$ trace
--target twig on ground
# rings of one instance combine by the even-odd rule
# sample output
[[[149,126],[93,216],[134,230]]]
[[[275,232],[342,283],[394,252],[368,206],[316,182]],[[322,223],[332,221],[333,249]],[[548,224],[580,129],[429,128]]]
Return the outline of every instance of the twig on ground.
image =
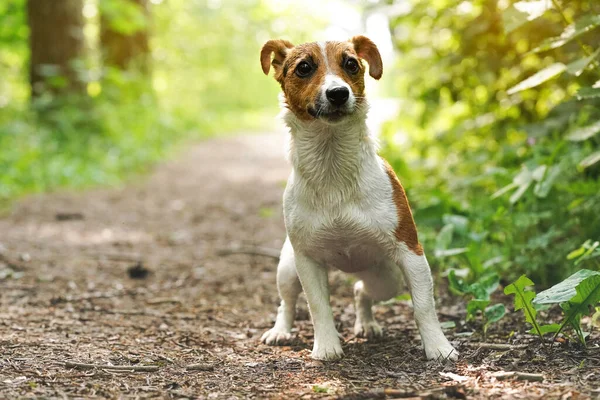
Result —
[[[146,303],[152,305],[164,304],[169,303],[177,303],[181,304],[182,303],[181,299],[175,298],[170,298],[160,297],[158,298],[150,299],[146,300]]]
[[[235,323],[226,319],[217,316],[213,316],[209,318],[211,318],[216,321],[221,323],[229,327],[236,327],[239,326]]]
[[[191,364],[187,366],[186,365],[186,370],[191,371],[213,371],[214,369],[214,365],[210,364],[203,363],[199,363],[197,364]]]
[[[499,372],[491,375],[500,380],[514,378],[518,380],[537,381],[543,381],[544,379],[543,374],[529,373],[520,372],[514,371],[509,372]]]
[[[81,363],[70,361],[65,361],[60,363],[68,368],[87,369],[101,369],[117,371],[124,371],[147,372],[155,372],[159,370],[159,366],[139,366],[117,365],[105,365],[91,364]]]
[[[466,346],[485,349],[498,350],[507,350],[524,349],[529,347],[530,345],[523,344],[521,345],[502,344],[492,343],[486,343],[470,342],[465,344],[468,345]]]
[[[99,259],[104,260],[112,261],[131,262],[142,262],[142,255],[134,253],[130,254],[122,253],[88,253],[84,254],[90,257]]]
[[[280,257],[280,250],[271,248],[256,246],[236,246],[234,247],[224,248],[217,251],[217,255],[224,256],[238,254],[244,254],[257,255],[269,257],[274,258],[278,260]]]

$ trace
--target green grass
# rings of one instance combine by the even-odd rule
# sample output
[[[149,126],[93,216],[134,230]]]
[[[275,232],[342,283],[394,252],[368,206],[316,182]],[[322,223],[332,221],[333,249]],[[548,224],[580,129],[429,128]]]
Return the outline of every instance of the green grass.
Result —
[[[5,208],[15,199],[26,194],[52,191],[60,188],[83,189],[99,185],[113,185],[121,183],[128,178],[147,172],[152,165],[183,150],[182,144],[232,132],[241,129],[248,131],[260,129],[271,116],[262,111],[232,112],[205,112],[201,118],[191,118],[178,111],[166,112],[155,104],[144,104],[140,102],[125,102],[113,103],[105,99],[96,101],[85,107],[65,104],[41,115],[27,108],[4,110],[0,115],[0,208]]]

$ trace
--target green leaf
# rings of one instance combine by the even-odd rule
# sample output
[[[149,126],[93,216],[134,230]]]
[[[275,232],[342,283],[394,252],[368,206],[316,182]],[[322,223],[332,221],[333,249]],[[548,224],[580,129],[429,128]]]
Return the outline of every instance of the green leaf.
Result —
[[[490,301],[488,300],[476,299],[472,299],[474,300],[470,300],[467,304],[467,320],[471,320],[475,318],[477,311],[481,311],[483,313],[487,306],[489,305]]]
[[[574,328],[583,344],[585,339],[582,330],[581,332],[580,321],[581,317],[588,314],[590,306],[594,306],[600,302],[600,274],[596,274],[588,277],[579,283],[576,288],[576,295],[567,303],[562,307],[565,312],[565,318],[557,334],[568,324]]]
[[[505,305],[500,303],[487,307],[484,312],[484,315],[486,319],[486,325],[496,322],[503,318],[506,312]]]
[[[454,248],[450,249],[438,250],[437,249],[434,251],[434,255],[439,258],[452,256],[466,253],[470,250],[467,248]]]
[[[469,293],[470,289],[470,285],[469,285],[462,280],[457,277],[455,270],[450,270],[448,274],[448,280],[450,289],[458,294],[463,295]]]
[[[575,76],[580,76],[583,72],[594,59],[597,58],[600,53],[600,48],[598,48],[593,54],[587,57],[582,58],[568,64],[567,67],[567,72]]]
[[[589,167],[599,162],[600,162],[600,151],[596,151],[590,155],[579,162],[579,167],[584,169]]]
[[[600,88],[588,87],[581,87],[576,94],[576,96],[578,100],[582,100],[598,98],[600,97]]]
[[[600,272],[590,270],[586,269],[582,269],[573,274],[563,281],[540,293],[536,296],[533,302],[537,304],[557,304],[567,302],[573,298],[576,294],[576,287],[584,280],[591,276],[600,276]]]
[[[454,226],[450,224],[446,224],[440,231],[436,237],[436,241],[435,248],[437,250],[444,250],[448,248],[452,241],[453,237]]]
[[[560,329],[560,324],[546,324],[548,325],[543,325],[539,326],[541,334],[544,335],[550,333],[555,333],[559,331]],[[533,327],[529,332],[531,334],[535,334],[537,333]]]
[[[539,0],[535,1],[521,1],[514,4],[504,10],[502,15],[504,23],[504,29],[507,34],[515,30],[526,23],[539,17],[552,7],[552,2],[548,0]]]
[[[566,139],[570,141],[583,141],[588,139],[600,132],[600,120],[590,125],[584,127],[580,127],[573,130],[566,135]]]
[[[581,247],[577,249],[572,251],[567,255],[567,259],[570,260],[577,258],[581,256],[586,252],[586,248],[583,246],[581,246]]]
[[[511,95],[518,92],[535,87],[559,75],[566,70],[567,66],[561,63],[554,63],[526,79],[521,82],[508,90],[507,94]]]
[[[513,182],[508,185],[505,186],[494,193],[492,194],[491,198],[494,199],[499,197],[503,195],[513,189],[519,186]]]
[[[517,203],[518,201],[528,189],[532,182],[530,181],[522,185],[513,193],[509,199],[510,203],[513,204]]]
[[[455,270],[450,270],[448,274],[448,278],[450,289],[459,294],[464,295],[470,294],[477,300],[489,300],[491,294],[499,287],[499,276],[495,273],[490,273],[483,276],[476,282],[468,285],[463,279],[457,278]]]
[[[540,52],[560,47],[581,35],[595,28],[600,25],[600,15],[589,15],[576,21],[567,27],[559,37],[551,38],[543,41],[541,45],[534,49],[533,52]]]
[[[598,241],[593,242],[590,240],[585,241],[581,247],[571,252],[567,255],[567,259],[571,260],[576,258],[575,265],[578,265],[582,262],[586,260],[591,258],[600,257],[600,242]]]
[[[471,284],[469,289],[470,293],[474,295],[475,299],[481,299],[488,300],[493,292],[498,288],[499,284],[499,277],[496,273],[492,273],[481,277],[478,281]]]
[[[451,329],[456,328],[456,323],[453,321],[445,321],[440,323],[440,327],[443,329]]]
[[[542,166],[536,168],[532,171],[525,165],[523,165],[520,171],[513,179],[512,183],[499,190],[492,195],[492,198],[496,198],[515,188],[518,188],[511,196],[509,200],[514,205],[525,193],[531,184],[535,181],[539,181],[543,175],[546,167]]]
[[[467,217],[460,215],[448,214],[444,214],[442,218],[443,222],[447,225],[451,225],[454,227],[454,231],[460,234],[468,234],[468,225],[469,221]]]
[[[504,293],[508,295],[513,294],[514,296],[514,303],[515,311],[523,310],[525,315],[526,321],[530,323],[534,327],[535,331],[541,338],[542,334],[539,326],[536,320],[537,312],[533,306],[532,301],[535,296],[535,292],[530,290],[526,290],[527,287],[535,285],[529,278],[524,275],[522,275],[519,279],[512,284],[508,285],[504,290]]]
[[[561,169],[558,165],[554,165],[547,170],[543,177],[539,180],[534,188],[534,193],[537,197],[542,198],[546,198],[554,183],[561,173]]]

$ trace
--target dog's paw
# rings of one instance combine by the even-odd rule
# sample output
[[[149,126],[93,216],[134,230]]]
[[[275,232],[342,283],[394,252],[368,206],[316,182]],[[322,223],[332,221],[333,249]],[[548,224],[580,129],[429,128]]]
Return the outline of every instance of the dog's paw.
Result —
[[[456,361],[459,355],[458,351],[445,339],[439,343],[432,345],[425,346],[425,350],[427,359],[432,360],[444,361],[447,360]]]
[[[337,335],[329,340],[315,341],[311,356],[313,359],[327,361],[332,361],[341,359],[344,355],[341,345],[340,341]]]
[[[382,337],[383,333],[382,329],[377,322],[373,320],[368,322],[362,322],[357,320],[354,327],[354,332],[357,337],[366,338],[370,339],[373,338],[377,338]]]
[[[292,336],[290,332],[283,330],[278,329],[274,327],[263,334],[261,338],[261,342],[270,345],[286,345],[292,343]]]

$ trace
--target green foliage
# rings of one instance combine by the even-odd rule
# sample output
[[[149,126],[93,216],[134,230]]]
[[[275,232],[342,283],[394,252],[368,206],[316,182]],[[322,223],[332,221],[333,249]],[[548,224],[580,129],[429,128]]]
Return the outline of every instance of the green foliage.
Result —
[[[570,326],[575,332],[579,341],[584,345],[586,336],[581,327],[581,317],[589,314],[589,310],[600,303],[600,272],[583,269],[572,275],[563,281],[540,293],[536,296],[534,291],[526,289],[534,284],[530,279],[523,275],[515,282],[505,288],[505,294],[514,294],[515,311],[524,310],[526,321],[533,325],[531,332],[535,332],[542,338],[544,334],[553,333],[557,336],[566,326]],[[559,303],[565,314],[560,324],[538,325],[536,306],[550,305]]]
[[[582,344],[585,344],[585,336],[581,328],[580,322],[583,315],[588,315],[590,307],[593,307],[600,303],[600,272],[583,269],[574,274],[562,282],[540,293],[534,301],[537,304],[560,304],[565,314],[563,321],[554,332],[558,335],[566,326],[571,326],[576,333],[578,338]]]
[[[534,330],[542,339],[543,333],[536,319],[537,315],[537,311],[533,306],[532,302],[535,297],[535,292],[531,290],[527,290],[527,287],[533,286],[534,284],[531,280],[524,275],[522,275],[519,279],[505,288],[504,293],[508,295],[513,294],[514,296],[514,305],[515,311],[523,310],[525,315],[526,321],[532,325]]]
[[[446,0],[431,2],[408,0],[391,22],[395,46],[401,53],[394,72],[397,93],[401,94],[401,115],[386,126],[383,134],[384,154],[398,171],[407,188],[421,237],[426,248],[434,248],[435,264],[441,269],[469,269],[469,279],[475,282],[492,268],[501,276],[512,280],[525,273],[545,288],[565,278],[580,266],[564,262],[566,256],[585,241],[600,238],[600,215],[597,211],[600,203],[600,98],[598,90],[600,86],[600,2],[589,0],[575,2],[542,0],[511,2],[476,0],[457,2]],[[450,227],[444,217],[455,214],[467,221],[465,231]],[[598,269],[597,257],[581,260],[582,266]]]
[[[537,295],[534,301],[535,304],[558,304],[567,302],[574,298],[577,294],[576,288],[577,288],[579,284],[588,278],[594,276],[600,276],[600,272],[582,269],[561,282],[542,292]]]
[[[587,240],[582,246],[575,250],[574,250],[567,255],[567,259],[571,260],[575,258],[575,266],[585,261],[600,257],[600,242],[596,241],[592,243],[590,240]],[[598,262],[595,263],[598,264]]]
[[[505,306],[502,304],[495,304],[490,306],[490,296],[499,286],[499,276],[493,272],[481,277],[477,282],[469,284],[462,279],[458,278],[455,270],[450,270],[448,274],[449,287],[452,292],[465,296],[470,299],[467,304],[467,321],[473,320],[480,312],[484,320],[483,329],[484,336],[486,335],[489,325],[500,320],[505,314]]]
[[[125,35],[131,35],[139,31],[147,28],[148,24],[148,20],[140,6],[134,2],[123,0],[100,0],[98,6],[99,12],[107,21],[111,29]]]

